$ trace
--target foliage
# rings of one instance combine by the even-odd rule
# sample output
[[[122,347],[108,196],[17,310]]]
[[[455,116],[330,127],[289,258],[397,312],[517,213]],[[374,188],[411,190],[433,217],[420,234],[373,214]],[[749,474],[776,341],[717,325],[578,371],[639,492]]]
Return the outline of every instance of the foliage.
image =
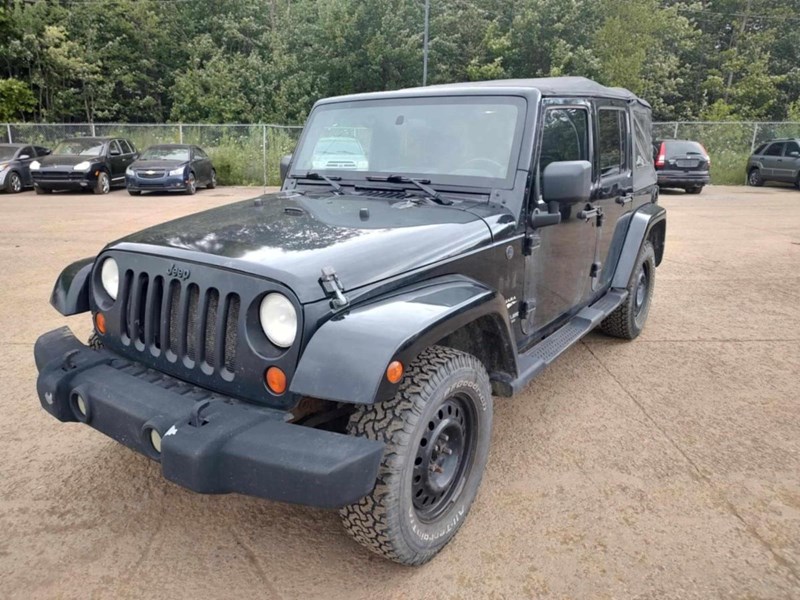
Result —
[[[0,121],[10,121],[19,118],[27,113],[32,112],[36,105],[36,101],[34,96],[29,87],[19,80],[11,78],[12,79],[0,79]]]

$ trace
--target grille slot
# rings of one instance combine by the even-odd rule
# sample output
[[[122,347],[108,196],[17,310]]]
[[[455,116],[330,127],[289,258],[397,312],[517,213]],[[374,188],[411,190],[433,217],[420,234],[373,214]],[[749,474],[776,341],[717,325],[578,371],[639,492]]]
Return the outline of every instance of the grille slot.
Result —
[[[201,289],[195,282],[185,286],[179,279],[169,280],[160,275],[151,277],[146,273],[136,273],[128,269],[124,274],[121,289],[121,331],[125,345],[136,347],[138,351],[150,350],[155,357],[167,351],[167,357],[172,363],[185,358],[184,366],[190,368],[197,364],[205,363],[204,370],[227,371],[231,373],[235,371],[236,348],[238,341],[238,322],[240,315],[240,300],[238,294],[232,293],[223,296],[216,288]]]

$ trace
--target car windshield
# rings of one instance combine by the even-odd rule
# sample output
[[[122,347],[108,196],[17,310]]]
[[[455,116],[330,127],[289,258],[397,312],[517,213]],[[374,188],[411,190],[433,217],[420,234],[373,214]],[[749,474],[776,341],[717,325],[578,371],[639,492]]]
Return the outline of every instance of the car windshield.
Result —
[[[433,182],[470,183],[462,178],[509,179],[514,171],[524,115],[524,100],[518,97],[474,96],[375,100],[325,104],[314,110],[306,126],[292,169],[295,174],[316,171],[352,172],[347,177],[363,178],[365,173],[427,178]]]
[[[53,154],[60,155],[95,156],[102,154],[105,142],[94,140],[68,140],[58,144],[54,150]]]
[[[164,160],[189,161],[189,149],[180,147],[150,147],[141,154],[140,159],[149,160]]]
[[[14,147],[4,146],[0,146],[0,161],[3,161],[12,159],[17,149]]]

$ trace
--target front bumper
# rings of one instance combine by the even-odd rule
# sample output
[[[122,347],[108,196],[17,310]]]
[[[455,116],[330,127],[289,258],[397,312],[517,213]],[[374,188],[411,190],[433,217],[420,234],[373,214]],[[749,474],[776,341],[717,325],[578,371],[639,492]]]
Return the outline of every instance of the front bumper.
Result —
[[[97,177],[94,171],[84,172],[77,172],[52,174],[45,171],[33,171],[32,176],[34,184],[43,189],[58,191],[59,190],[91,190],[97,184]]]
[[[343,506],[354,502],[371,491],[375,482],[384,447],[382,442],[286,423],[286,412],[240,402],[182,382],[123,358],[105,349],[95,351],[80,343],[68,328],[64,327],[42,335],[35,344],[34,353],[38,370],[37,391],[43,408],[61,422],[83,422],[125,445],[161,463],[163,474],[167,479],[196,492],[215,494],[235,492],[269,499],[329,508]],[[161,436],[161,453],[157,452],[151,441],[152,429]],[[84,415],[79,408],[79,403],[85,407]]]
[[[168,175],[152,179],[140,177],[135,175],[126,175],[126,186],[129,191],[186,191],[188,184],[183,175],[173,176]]]

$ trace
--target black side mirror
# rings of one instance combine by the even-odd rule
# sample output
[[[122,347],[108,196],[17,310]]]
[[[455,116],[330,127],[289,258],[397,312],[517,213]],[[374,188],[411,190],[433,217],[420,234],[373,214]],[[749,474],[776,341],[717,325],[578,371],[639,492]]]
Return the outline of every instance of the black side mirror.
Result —
[[[289,168],[293,154],[287,154],[281,158],[280,163],[280,175],[281,185],[285,181]]]
[[[544,170],[541,177],[542,197],[545,203],[557,202],[564,203],[586,203],[590,199],[592,179],[592,170],[591,163],[587,161],[560,161],[550,163]]]

